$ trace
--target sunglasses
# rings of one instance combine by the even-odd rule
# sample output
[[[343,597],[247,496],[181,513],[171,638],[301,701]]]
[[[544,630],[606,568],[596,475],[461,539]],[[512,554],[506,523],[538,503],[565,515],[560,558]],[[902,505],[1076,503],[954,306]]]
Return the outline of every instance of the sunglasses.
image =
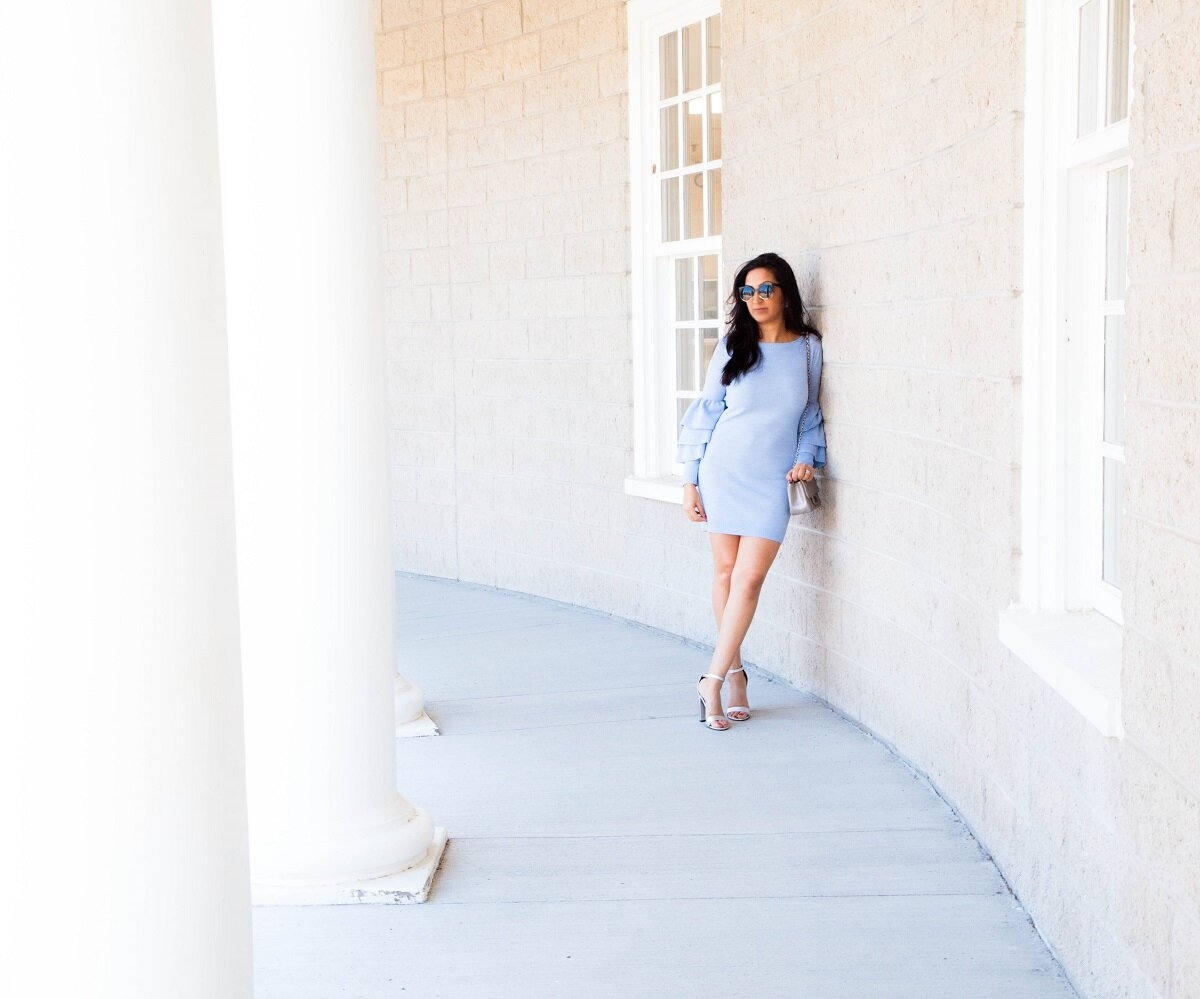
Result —
[[[770,299],[778,286],[769,282],[761,284],[757,289],[749,285],[738,287],[738,292],[739,296],[742,301],[749,301],[754,297],[756,293],[763,299]]]

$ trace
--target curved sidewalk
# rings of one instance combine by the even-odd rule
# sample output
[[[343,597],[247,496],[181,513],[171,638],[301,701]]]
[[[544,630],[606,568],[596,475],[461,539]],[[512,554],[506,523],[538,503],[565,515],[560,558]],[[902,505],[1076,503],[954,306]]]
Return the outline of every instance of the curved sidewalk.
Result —
[[[708,661],[703,651],[669,636],[584,610],[504,592],[418,577],[398,577],[400,658],[404,674],[422,686],[442,737],[400,740],[397,746],[401,791],[448,829],[451,843],[426,905],[256,909],[255,917],[257,999],[591,997],[669,997],[708,994],[757,999],[1067,999],[1076,995],[986,854],[927,783],[876,741],[820,702],[756,674],[749,683],[753,720],[717,734],[697,724],[694,682]]]

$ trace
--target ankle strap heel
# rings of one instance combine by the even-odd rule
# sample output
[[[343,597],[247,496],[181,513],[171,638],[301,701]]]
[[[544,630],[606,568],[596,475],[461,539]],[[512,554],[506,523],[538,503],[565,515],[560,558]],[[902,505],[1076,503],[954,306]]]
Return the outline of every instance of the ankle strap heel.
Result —
[[[751,717],[749,707],[745,705],[731,705],[726,708],[726,716],[729,720],[738,722],[747,720]],[[744,665],[728,670],[727,676],[736,673],[743,673],[748,686],[749,675],[745,670]]]
[[[699,688],[704,679],[716,679],[720,685],[724,683],[725,678],[714,674],[707,673],[700,676],[697,686],[697,692],[699,700],[699,721],[714,731],[727,731],[730,726],[728,718],[721,714],[708,715],[707,703]],[[714,724],[722,720],[726,725]]]

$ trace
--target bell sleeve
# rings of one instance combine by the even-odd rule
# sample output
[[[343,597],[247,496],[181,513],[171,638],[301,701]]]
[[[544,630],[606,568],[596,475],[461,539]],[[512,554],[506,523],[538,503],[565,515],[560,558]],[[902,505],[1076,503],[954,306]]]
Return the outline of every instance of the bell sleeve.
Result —
[[[725,348],[725,341],[723,337],[714,351],[710,361],[701,395],[690,404],[682,419],[675,460],[683,465],[683,478],[686,483],[697,484],[699,464],[714,429],[726,406],[725,398],[726,388],[720,380],[729,355]]]
[[[823,468],[826,463],[826,438],[819,398],[823,358],[823,351],[820,338],[812,335],[811,352],[811,369],[809,373],[808,400],[798,425],[798,435],[793,464],[806,464],[814,468]]]

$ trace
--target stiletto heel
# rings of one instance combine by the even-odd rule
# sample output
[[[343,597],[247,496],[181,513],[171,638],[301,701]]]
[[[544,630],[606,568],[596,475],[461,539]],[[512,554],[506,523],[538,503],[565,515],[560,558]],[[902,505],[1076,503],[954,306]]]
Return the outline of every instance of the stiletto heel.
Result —
[[[699,688],[704,679],[709,678],[717,680],[720,685],[724,683],[725,678],[712,674],[703,674],[700,678],[697,685],[697,692],[699,700],[700,714],[699,721],[705,724],[707,728],[716,731],[727,731],[730,726],[728,718],[720,714],[708,715],[707,703]],[[725,721],[727,725],[721,726],[713,723],[719,721]]]
[[[742,721],[749,720],[751,716],[749,707],[745,705],[731,705],[726,708],[726,717],[731,721]],[[738,672],[743,674],[748,685],[749,674],[745,671],[744,666],[740,666],[735,669],[730,669],[726,675]],[[741,717],[734,716],[734,712],[740,713]]]

